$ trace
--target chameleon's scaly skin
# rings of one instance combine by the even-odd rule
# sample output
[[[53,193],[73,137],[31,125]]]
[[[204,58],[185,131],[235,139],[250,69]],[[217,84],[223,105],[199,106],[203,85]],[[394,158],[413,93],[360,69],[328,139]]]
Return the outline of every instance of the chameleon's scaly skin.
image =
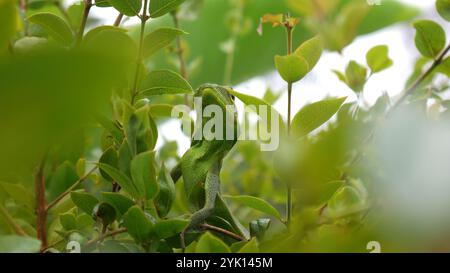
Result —
[[[238,135],[238,126],[237,115],[233,99],[225,87],[207,84],[202,86],[196,91],[195,97],[202,97],[202,111],[209,105],[218,105],[223,111],[223,132],[231,129],[235,137],[231,140],[207,140],[203,138],[199,140],[193,140],[190,148],[183,156],[179,165],[172,170],[172,176],[175,182],[182,176],[185,186],[185,190],[191,205],[196,210],[192,215],[190,224],[188,229],[194,229],[206,220],[213,213],[229,222],[233,227],[235,232],[242,234],[234,218],[231,214],[226,205],[220,196],[220,181],[219,177],[222,160],[236,143]],[[202,124],[204,125],[212,118],[203,117]],[[225,114],[227,110],[231,120],[227,120]],[[200,127],[195,130],[204,130]]]

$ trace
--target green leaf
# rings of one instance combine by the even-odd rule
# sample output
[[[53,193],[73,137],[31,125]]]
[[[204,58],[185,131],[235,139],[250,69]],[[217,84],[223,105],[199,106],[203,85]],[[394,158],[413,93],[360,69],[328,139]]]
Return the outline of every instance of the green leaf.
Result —
[[[83,41],[84,43],[88,42],[92,39],[94,38],[101,33],[101,32],[110,30],[111,31],[117,31],[125,33],[127,32],[127,30],[119,27],[107,25],[102,25],[104,26],[99,26],[92,29],[87,32],[84,36]]]
[[[127,192],[131,195],[136,198],[140,198],[137,190],[131,179],[127,177],[124,173],[113,167],[107,164],[99,163],[98,164],[99,168],[105,172],[107,174],[112,177],[114,181],[115,181]]]
[[[70,196],[75,205],[88,215],[92,215],[93,210],[95,206],[99,203],[98,199],[92,195],[84,192],[72,192]]]
[[[63,228],[68,231],[77,229],[77,220],[73,214],[71,213],[65,213],[60,215],[60,222]]]
[[[117,10],[125,15],[130,16],[134,16],[138,14],[142,7],[142,0],[109,0],[109,3]]]
[[[253,238],[242,247],[238,252],[239,253],[259,253],[259,249],[258,247],[256,238]]]
[[[0,237],[0,253],[35,253],[39,252],[41,245],[41,241],[33,238],[16,236],[17,235],[4,235]]]
[[[107,226],[114,222],[115,220],[117,215],[116,210],[113,206],[108,203],[104,202],[97,204],[94,208],[92,213],[95,218],[96,219],[100,219],[102,222],[103,226]]]
[[[450,77],[450,57],[447,57],[447,58],[443,60],[441,64],[437,67],[437,71],[447,76],[448,77]]]
[[[140,90],[139,97],[145,97],[154,95],[175,94],[189,94],[193,92],[192,88],[188,82],[183,78],[179,74],[169,70],[159,70],[150,72],[142,82]]]
[[[196,253],[231,253],[231,251],[229,247],[222,241],[218,238],[210,233],[211,232],[205,232],[200,238],[197,244],[196,249]]]
[[[99,160],[100,163],[106,164],[116,168],[118,168],[118,156],[117,152],[114,147],[110,147],[103,153]],[[100,173],[104,179],[111,182],[114,181],[112,180],[114,179],[101,169],[100,168]]]
[[[366,55],[366,60],[369,67],[372,71],[372,73],[376,73],[386,69],[392,66],[393,65],[393,61],[389,58],[388,53],[389,48],[385,45],[374,46],[371,50],[369,50]]]
[[[131,166],[132,154],[130,149],[130,145],[129,145],[127,140],[124,140],[119,150],[119,163],[118,161],[119,166],[119,170],[125,174],[129,177],[131,177],[130,164]]]
[[[343,217],[349,215],[359,212],[366,207],[365,202],[363,198],[359,192],[353,187],[349,186],[344,186],[335,193],[331,198],[328,203],[328,210],[331,216],[335,218]]]
[[[35,206],[35,199],[33,193],[28,189],[23,186],[24,185],[18,184],[0,182],[0,188],[4,188],[3,189],[15,202],[19,204],[23,204],[30,208],[34,208]]]
[[[281,217],[278,211],[271,205],[266,201],[262,199],[256,197],[243,195],[237,196],[229,196],[227,195],[223,198],[229,199],[240,204],[254,209],[269,215],[273,216],[279,220],[281,221]]]
[[[130,199],[123,195],[119,193],[109,192],[102,192],[101,195],[104,201],[114,206],[121,215],[125,214],[129,209],[131,207],[134,205],[134,202]]]
[[[306,60],[302,57],[298,55],[293,54],[286,56],[278,56],[280,55],[275,56],[275,65],[280,75],[286,82],[290,83],[294,83],[300,80],[307,74],[309,70],[309,66]]]
[[[188,220],[176,219],[172,219],[170,220],[163,220],[159,222],[154,225],[154,232],[159,239],[165,239],[176,235],[179,234],[188,226],[189,222]]]
[[[150,17],[155,18],[162,16],[178,7],[180,4],[184,2],[184,0],[151,0],[149,9],[150,13]]]
[[[169,117],[169,119],[172,115],[172,111],[174,107],[174,106],[167,104],[155,104],[149,106],[149,111],[152,116],[156,118],[157,117]]]
[[[157,212],[160,217],[165,217],[169,212],[172,207],[173,203],[175,199],[175,185],[170,174],[167,169],[163,164],[158,175],[159,192],[154,201],[154,204]]]
[[[87,33],[83,42],[84,47],[94,51],[95,53],[115,56],[121,60],[128,62],[135,61],[137,54],[137,47],[135,43],[131,37],[126,33],[126,31],[120,28],[108,26],[102,26],[94,29]]]
[[[267,218],[262,218],[260,219],[251,221],[249,225],[250,235],[251,237],[255,237],[259,240],[261,241],[264,239],[266,231],[267,231],[270,226],[271,220]]]
[[[168,46],[179,36],[187,33],[179,29],[173,28],[163,27],[165,28],[160,28],[150,33],[144,38],[143,49],[143,57],[146,58],[151,56],[160,50]]]
[[[98,7],[111,7],[110,1],[108,0],[95,0],[95,6]]]
[[[315,67],[321,56],[323,51],[323,43],[322,39],[318,36],[316,36],[306,41],[296,49],[295,54],[304,58],[307,62],[309,71],[310,71]]]
[[[349,87],[354,91],[358,93],[362,91],[366,82],[367,73],[367,69],[363,66],[354,61],[350,61],[348,65],[347,66],[345,74],[346,76],[346,82]]]
[[[153,198],[157,195],[159,188],[156,180],[155,159],[155,155],[153,151],[149,151],[137,155],[131,162],[131,175],[134,183],[141,197],[148,201]]]
[[[228,92],[243,102],[245,105],[250,106],[255,106],[257,114],[265,121],[267,121],[268,130],[279,130],[279,132],[284,132],[285,130],[284,122],[282,118],[282,115],[273,107],[262,99],[252,96],[240,93],[234,90],[228,90]],[[272,110],[278,116],[279,120],[279,128],[271,128],[271,116],[270,114]],[[260,114],[263,114],[259,111],[260,106],[264,106],[267,107],[267,113],[268,113],[266,117],[264,117]]]
[[[128,232],[136,241],[141,242],[145,242],[149,240],[153,229],[153,224],[148,218],[142,210],[138,206],[134,206],[129,209],[127,213],[123,217],[123,226],[127,228]]]
[[[346,99],[346,97],[341,98],[327,99],[307,105],[300,110],[295,116],[292,122],[292,127],[293,133],[296,137],[300,137],[304,136],[308,134],[322,125],[330,119],[335,114],[336,114]]]
[[[78,181],[79,177],[73,164],[67,161],[62,164],[58,166],[48,183],[48,191],[49,193],[48,200],[53,200],[56,198],[70,187],[76,182]]]
[[[450,0],[437,0],[436,3],[436,8],[441,17],[448,21],[450,21]]]
[[[415,42],[416,46],[421,54],[426,57],[435,58],[442,51],[445,46],[446,40],[446,36],[445,32],[442,27],[438,24],[432,21],[428,20],[422,20],[412,23],[416,30]]]
[[[28,21],[37,25],[41,27],[54,39],[63,45],[68,46],[72,44],[74,40],[74,36],[72,31],[69,25],[61,18],[51,13],[37,13],[27,18]]]
[[[6,51],[11,38],[13,38],[15,34],[17,29],[18,15],[15,1],[0,1],[0,55]]]

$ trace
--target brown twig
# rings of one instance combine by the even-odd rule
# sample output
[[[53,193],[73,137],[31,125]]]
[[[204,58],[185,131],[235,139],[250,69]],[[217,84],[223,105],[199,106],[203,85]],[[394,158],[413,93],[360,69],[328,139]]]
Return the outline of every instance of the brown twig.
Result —
[[[64,198],[66,196],[72,192],[75,189],[89,177],[98,167],[97,166],[93,168],[90,171],[82,177],[80,178],[70,187],[56,198],[48,205],[47,204],[46,210],[48,211]]]
[[[46,226],[47,216],[46,203],[45,190],[46,188],[45,183],[44,168],[46,159],[44,158],[41,162],[39,166],[35,175],[35,183],[36,205],[36,210],[37,220],[36,224],[37,230],[37,237],[41,242],[41,249],[47,248],[47,237]]]
[[[115,20],[114,24],[113,25],[113,26],[118,27],[119,27],[121,23],[124,16],[124,14],[123,13],[119,13],[119,14]]]
[[[83,16],[80,26],[79,31],[78,29],[76,44],[78,45],[81,43],[86,25],[90,10],[92,8],[93,4],[92,5],[92,0],[84,0],[85,5],[84,9]]]
[[[186,67],[186,65],[184,57],[184,49],[182,45],[182,41],[180,36],[177,36],[176,41],[176,47],[177,45],[176,53],[177,51],[180,67],[180,73],[183,78],[187,80],[188,80],[188,75]],[[171,14],[174,23],[174,27],[178,29],[180,28],[179,21],[177,13],[177,11],[172,11]]]
[[[199,226],[205,229],[215,231],[223,234],[239,241],[247,241],[246,238],[243,237],[230,231],[223,229],[219,227],[204,223]]]
[[[88,246],[102,241],[106,238],[121,234],[127,232],[127,228],[121,228],[116,230],[102,234],[97,238],[95,238],[87,242],[87,244]]]

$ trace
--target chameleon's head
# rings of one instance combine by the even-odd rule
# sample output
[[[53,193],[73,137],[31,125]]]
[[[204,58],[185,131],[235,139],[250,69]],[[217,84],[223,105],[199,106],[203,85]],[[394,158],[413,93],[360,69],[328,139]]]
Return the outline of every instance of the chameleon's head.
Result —
[[[214,121],[217,122],[223,123],[223,136],[222,140],[228,140],[234,144],[239,133],[237,113],[234,101],[234,97],[229,93],[230,88],[212,84],[205,84],[198,88],[194,95],[195,99],[201,99],[203,121],[201,125],[205,126],[212,118],[217,118],[216,112],[220,110],[222,119]],[[214,115],[211,115],[210,111],[214,111]]]
[[[204,84],[197,89],[194,95],[196,97],[201,97],[203,101],[202,105],[213,105],[224,106],[229,105],[234,106],[234,96],[228,92],[229,88],[230,87],[226,87],[213,84]]]

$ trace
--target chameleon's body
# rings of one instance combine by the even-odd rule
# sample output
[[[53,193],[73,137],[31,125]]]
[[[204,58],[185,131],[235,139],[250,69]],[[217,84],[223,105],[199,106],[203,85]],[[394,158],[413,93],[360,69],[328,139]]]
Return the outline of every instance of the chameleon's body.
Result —
[[[208,140],[204,137],[192,141],[190,149],[184,154],[179,165],[172,172],[173,181],[177,181],[182,175],[186,193],[191,206],[196,210],[191,217],[190,224],[186,230],[191,230],[195,229],[209,217],[213,215],[221,218],[226,221],[233,227],[233,231],[242,234],[239,226],[230,212],[220,195],[220,181],[219,176],[223,159],[236,143],[238,135],[238,124],[237,115],[233,99],[225,87],[207,84],[200,87],[193,96],[202,98],[202,112],[208,105],[217,105],[223,110],[223,130],[224,134],[228,130],[232,130],[233,138],[228,140],[224,135],[223,139],[216,139]],[[213,117],[203,117],[202,122],[203,127]],[[203,130],[202,126],[196,126],[194,136],[199,132],[196,130]]]

